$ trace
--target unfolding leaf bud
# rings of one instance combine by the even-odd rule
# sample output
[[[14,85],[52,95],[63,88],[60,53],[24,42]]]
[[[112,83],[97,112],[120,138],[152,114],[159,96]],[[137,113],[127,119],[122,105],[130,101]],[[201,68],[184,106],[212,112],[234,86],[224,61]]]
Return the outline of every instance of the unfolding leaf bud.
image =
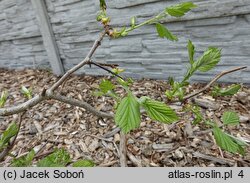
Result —
[[[106,13],[102,11],[99,11],[96,18],[97,21],[102,21],[102,19],[106,17]]]
[[[110,18],[108,17],[103,17],[101,20],[102,24],[106,25],[110,22]]]
[[[116,29],[111,29],[108,31],[108,35],[113,38],[115,38],[119,37],[120,34],[119,33]]]

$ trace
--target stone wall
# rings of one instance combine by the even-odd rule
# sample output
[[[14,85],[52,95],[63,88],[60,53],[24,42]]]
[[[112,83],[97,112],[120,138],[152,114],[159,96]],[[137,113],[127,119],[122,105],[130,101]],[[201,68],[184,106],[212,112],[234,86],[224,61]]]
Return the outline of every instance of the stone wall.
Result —
[[[49,63],[46,51],[45,50],[35,15],[30,0],[0,0],[0,67],[9,68],[17,68],[19,69],[28,67],[31,68],[39,68],[49,67]]]
[[[209,0],[205,1],[201,0],[193,0],[199,7],[181,19],[168,18],[164,23],[171,31],[179,37],[179,42],[172,42],[159,38],[153,26],[147,26],[131,33],[128,37],[120,39],[112,40],[106,38],[95,56],[95,60],[110,63],[117,63],[122,67],[126,68],[126,75],[138,78],[145,78],[167,79],[170,75],[180,80],[185,71],[188,58],[186,47],[188,39],[191,39],[196,46],[198,56],[209,46],[214,46],[222,48],[222,61],[214,70],[208,73],[198,73],[193,77],[193,81],[207,81],[220,71],[237,66],[246,65],[250,67],[250,0]],[[29,0],[0,0],[0,67],[37,67],[41,65],[48,66],[49,62],[44,49],[39,29],[35,18],[35,14]],[[60,54],[61,59],[65,68],[68,69],[82,60],[86,55],[101,29],[101,25],[95,21],[96,13],[99,8],[98,0],[45,0],[49,17]],[[117,27],[123,26],[124,24],[129,25],[131,17],[136,16],[139,23],[163,10],[167,6],[184,1],[164,0],[107,0],[108,6],[108,12],[112,19],[112,24]],[[229,82],[241,82],[250,83],[250,69],[224,77],[220,81]],[[101,70],[94,68],[84,68],[78,73],[95,74],[104,74]]]

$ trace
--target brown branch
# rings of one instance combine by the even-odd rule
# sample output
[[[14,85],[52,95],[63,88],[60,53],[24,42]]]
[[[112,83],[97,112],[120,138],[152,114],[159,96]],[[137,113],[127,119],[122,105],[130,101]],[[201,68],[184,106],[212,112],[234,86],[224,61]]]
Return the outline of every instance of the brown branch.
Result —
[[[54,99],[71,105],[76,106],[83,108],[87,109],[86,110],[99,117],[108,118],[113,118],[113,115],[111,114],[105,113],[97,110],[89,104],[83,101],[80,101],[72,98],[68,98],[64,96],[52,93],[46,92],[44,96],[39,95],[19,105],[11,107],[3,108],[0,109],[0,116],[6,116],[14,114],[20,113],[32,107],[45,100]]]
[[[218,80],[223,76],[230,73],[245,69],[248,67],[244,66],[243,67],[239,67],[225,71],[224,71],[219,74],[206,85],[206,86],[199,90],[184,97],[183,99],[184,101],[198,95],[198,94],[202,93],[208,89]]]
[[[88,111],[99,117],[108,118],[113,118],[113,114],[108,114],[97,110],[87,103],[82,101],[74,100],[76,99],[69,98],[59,95],[54,94],[54,90],[55,90],[66,81],[69,76],[76,71],[85,65],[89,63],[92,57],[96,50],[101,44],[101,42],[106,34],[107,34],[107,30],[100,35],[100,36],[94,43],[91,49],[87,55],[85,59],[65,73],[62,77],[47,90],[43,89],[42,93],[27,101],[18,105],[12,107],[0,108],[0,116],[6,116],[14,114],[20,113],[28,109],[33,107],[41,102],[45,100],[52,99],[53,99],[69,104],[83,108],[84,108]]]
[[[22,118],[25,113],[24,111],[23,113],[19,115],[18,126],[18,131],[16,135],[15,135],[13,139],[8,145],[0,154],[0,162],[7,156],[10,151],[14,146],[15,142],[21,127],[22,119]]]
[[[106,34],[106,32],[103,32],[100,36],[95,42],[91,49],[85,58],[85,59],[75,66],[69,70],[47,91],[52,92],[58,88],[70,75],[88,63],[91,59],[93,55],[96,50],[101,44],[101,42]]]
[[[111,114],[105,113],[97,110],[89,104],[85,102],[77,100],[72,98],[68,98],[64,96],[57,94],[52,94],[54,95],[50,95],[49,98],[52,99],[57,100],[61,102],[69,104],[75,106],[83,108],[95,115],[99,117],[106,118],[111,118],[111,120],[114,116]]]
[[[28,109],[33,107],[39,103],[45,100],[47,98],[40,95],[38,95],[33,98],[25,102],[18,105],[16,105],[12,107],[0,108],[0,116],[7,116],[20,113]]]
[[[124,134],[121,130],[120,133],[120,143],[119,147],[120,153],[119,151],[120,159],[120,166],[123,167],[127,167],[127,139],[126,134]]]

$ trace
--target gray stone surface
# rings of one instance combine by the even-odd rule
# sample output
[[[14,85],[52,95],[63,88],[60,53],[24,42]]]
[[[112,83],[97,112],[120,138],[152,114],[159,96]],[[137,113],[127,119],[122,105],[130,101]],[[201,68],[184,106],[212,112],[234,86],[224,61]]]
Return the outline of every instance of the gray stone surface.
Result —
[[[49,68],[49,61],[43,43],[33,8],[31,4],[30,0],[0,0],[0,67],[16,69],[31,68]]]
[[[223,53],[221,62],[215,69],[208,73],[198,73],[193,77],[193,81],[207,81],[220,71],[237,66],[248,65],[248,69],[222,78],[221,81],[226,82],[239,82],[250,83],[250,0],[209,0],[205,1],[199,0],[193,0],[199,7],[187,15],[177,20],[174,18],[167,18],[163,23],[175,34],[179,37],[179,42],[171,42],[157,37],[154,26],[147,26],[131,33],[128,37],[115,40],[111,40],[106,37],[100,48],[95,55],[96,60],[108,63],[117,63],[122,67],[126,68],[126,75],[138,78],[147,78],[166,79],[170,76],[174,76],[177,79],[181,79],[188,63],[188,56],[186,46],[188,39],[192,40],[197,47],[197,57],[209,46],[221,47]],[[0,0],[0,67],[36,67],[40,65],[49,66],[49,61],[45,51],[37,22],[35,18],[35,13],[31,5],[30,0]],[[101,30],[101,25],[95,21],[96,13],[99,9],[98,0],[45,0],[50,20],[60,55],[62,61],[66,70],[81,61],[88,51]],[[169,0],[107,0],[109,8],[108,12],[112,19],[112,25],[116,27],[121,27],[125,25],[129,25],[131,17],[136,16],[139,23],[163,10],[165,7],[176,3],[177,1]],[[77,73],[96,74],[105,74],[102,71],[86,67]],[[179,0],[178,2],[184,2],[183,0]]]

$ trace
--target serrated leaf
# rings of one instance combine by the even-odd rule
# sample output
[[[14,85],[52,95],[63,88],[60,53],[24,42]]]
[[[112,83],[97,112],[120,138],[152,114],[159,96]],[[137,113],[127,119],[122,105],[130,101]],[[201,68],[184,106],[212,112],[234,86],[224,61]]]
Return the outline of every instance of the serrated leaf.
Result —
[[[242,148],[249,146],[247,145],[249,144],[244,141],[240,139],[229,134],[226,134],[233,139],[236,143],[242,147],[244,147]]]
[[[12,161],[11,166],[14,167],[27,167],[31,165],[32,163],[33,158],[35,157],[35,152],[33,148],[27,155],[21,157],[16,159],[14,158]]]
[[[0,152],[10,140],[10,139],[16,135],[17,135],[18,131],[19,131],[18,126],[15,122],[12,122],[4,132],[2,133],[0,141]]]
[[[62,149],[56,149],[53,153],[39,161],[37,164],[38,167],[65,167],[71,160],[70,161],[70,156],[69,154],[66,150]]]
[[[178,120],[178,117],[173,109],[172,109],[165,104],[161,102],[150,99],[146,99],[142,105],[151,119],[158,121],[163,123],[170,124]]]
[[[202,72],[206,72],[212,69],[217,65],[220,60],[221,56],[221,50],[218,49],[218,48],[210,47],[212,48],[208,48],[208,50],[204,52],[204,54],[194,63],[194,67],[198,69],[198,70]]]
[[[130,93],[129,93],[127,97],[123,98],[118,107],[115,116],[115,123],[121,128],[124,133],[127,133],[134,129],[138,128],[140,125],[140,108],[139,104],[134,96]]]
[[[222,118],[223,123],[226,125],[238,125],[240,121],[238,114],[236,112],[226,111],[228,112],[224,112]]]
[[[105,94],[109,91],[113,90],[115,87],[112,83],[111,81],[103,79],[100,84],[99,87],[102,93],[103,92]]]
[[[232,153],[237,153],[244,154],[245,151],[243,147],[236,142],[235,141],[234,139],[229,136],[229,135],[224,132],[218,127],[217,126],[213,128],[213,132],[217,145],[219,145],[222,149]]]
[[[189,40],[187,48],[188,48],[189,58],[189,59],[191,66],[194,62],[195,47],[194,47],[193,43]]]
[[[233,95],[237,93],[241,88],[241,86],[239,83],[238,85],[234,84],[236,85],[231,85],[229,88],[220,90],[221,95],[224,96]]]
[[[79,160],[75,162],[72,164],[72,167],[92,167],[96,166],[94,162],[90,160]]]
[[[230,86],[229,87],[224,89],[219,87],[214,87],[213,92],[212,90],[212,95],[216,97],[217,96],[231,96],[235,94],[241,89],[241,85],[239,84],[234,84]]]
[[[178,38],[169,31],[166,27],[159,23],[154,24],[156,25],[156,27],[159,37],[163,38],[167,38],[169,40],[174,41],[178,41]]]
[[[182,3],[168,7],[167,7],[165,11],[170,15],[176,17],[181,17],[185,15],[186,13],[192,9],[197,7],[194,3],[190,2],[186,2]]]

